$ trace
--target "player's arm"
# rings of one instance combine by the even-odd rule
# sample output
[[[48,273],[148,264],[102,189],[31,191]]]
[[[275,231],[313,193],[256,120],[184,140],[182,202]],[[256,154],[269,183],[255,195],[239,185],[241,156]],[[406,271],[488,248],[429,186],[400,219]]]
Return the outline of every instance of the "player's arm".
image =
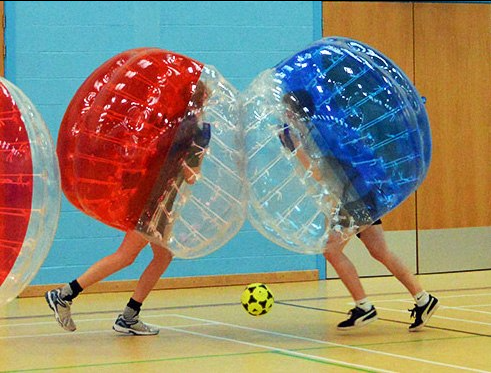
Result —
[[[283,127],[278,136],[283,146],[288,149],[291,153],[295,155],[304,168],[311,171],[313,176],[315,180],[320,181],[322,178],[321,172],[314,162],[313,163],[311,159],[303,147],[300,140],[294,135],[293,136],[290,130],[289,131],[289,126],[285,123]]]
[[[188,154],[183,164],[183,174],[185,181],[189,184],[194,184],[198,177],[203,159],[211,138],[211,127],[209,123],[202,122],[202,128],[198,128],[197,132],[194,138]]]

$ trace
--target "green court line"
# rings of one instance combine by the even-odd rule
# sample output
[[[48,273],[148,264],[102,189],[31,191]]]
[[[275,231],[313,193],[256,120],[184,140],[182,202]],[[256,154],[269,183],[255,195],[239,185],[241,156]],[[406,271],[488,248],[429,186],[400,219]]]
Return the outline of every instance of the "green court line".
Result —
[[[154,359],[146,360],[121,362],[75,365],[70,366],[48,367],[44,368],[26,369],[0,371],[4,373],[25,372],[30,372],[49,371],[65,369],[79,369],[109,366],[125,365],[154,363],[158,362],[173,361],[199,359],[215,358],[264,354],[276,354],[323,364],[363,372],[374,373],[377,371],[336,363],[322,361],[312,358],[295,356],[281,351],[266,351],[262,352],[237,353],[229,354],[205,355],[174,358]],[[292,349],[291,351],[297,351],[319,349],[321,348],[313,348],[309,349]]]
[[[40,368],[29,369],[9,370],[1,370],[2,373],[27,372],[31,372],[48,371],[66,369],[81,369],[93,367],[116,366],[121,365],[143,364],[170,361],[215,358],[241,356],[263,354],[276,354],[323,364],[349,369],[356,371],[373,373],[374,371],[342,364],[318,360],[314,358],[304,357],[292,355],[286,352],[272,350],[274,351],[264,351],[209,355],[201,355],[181,357],[143,360],[120,362],[89,364]],[[469,338],[476,338],[481,336],[467,336],[465,337],[451,337],[426,339],[422,340],[400,341],[347,345],[357,347],[365,347],[387,345],[406,343],[410,343],[447,340]],[[290,351],[295,352],[343,348],[343,346],[321,346],[319,347],[303,348],[291,349]]]
[[[434,338],[430,339],[425,339],[402,341],[398,341],[386,342],[374,343],[356,344],[352,344],[340,346],[332,345],[334,346],[328,346],[324,345],[324,346],[293,349],[290,350],[295,352],[306,351],[310,351],[326,349],[334,349],[350,347],[370,347],[386,345],[398,344],[413,343],[433,341],[442,341],[454,339],[480,338],[484,336],[477,336],[453,337]]]
[[[280,351],[266,351],[262,352],[251,352],[224,354],[208,355],[202,355],[183,357],[156,359],[108,363],[88,364],[68,366],[52,367],[30,369],[8,370],[4,370],[0,371],[5,373],[42,371],[68,369],[80,369],[92,367],[114,366],[121,365],[141,364],[161,362],[198,359],[213,358],[228,357],[261,354],[267,354],[272,353],[310,361],[314,362],[353,370],[363,372],[374,372],[370,370],[361,368],[357,368],[347,365],[322,361],[312,358],[296,356]],[[376,343],[369,343],[365,344],[351,345],[357,347],[365,347],[387,345],[405,343],[409,343],[448,340],[452,339],[475,338],[480,336],[467,336],[465,337],[436,338],[431,339],[404,341],[399,341]],[[321,346],[318,347],[291,349],[292,352],[310,351],[317,350],[343,348],[343,346]]]
[[[69,366],[49,367],[43,368],[25,369],[0,371],[0,372],[4,373],[25,372],[46,371],[66,369],[81,369],[93,367],[115,366],[120,365],[143,364],[160,362],[185,360],[200,359],[213,358],[228,357],[249,355],[260,354],[267,354],[272,352],[266,351],[262,352],[260,351],[258,352],[251,352],[237,353],[227,354],[205,355],[200,355],[181,357],[167,358],[157,359],[141,360],[121,362],[90,364],[75,365]]]
[[[374,346],[389,345],[393,344],[416,343],[423,342],[440,341],[444,341],[456,339],[482,338],[488,338],[487,336],[481,335],[469,335],[465,336],[447,337],[437,338],[421,339],[402,341],[385,342],[373,343],[354,345],[352,346],[361,347]]]

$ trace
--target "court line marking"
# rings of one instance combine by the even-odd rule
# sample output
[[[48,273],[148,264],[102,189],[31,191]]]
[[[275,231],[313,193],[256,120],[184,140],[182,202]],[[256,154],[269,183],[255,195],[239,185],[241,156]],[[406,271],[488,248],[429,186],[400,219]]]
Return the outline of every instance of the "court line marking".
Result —
[[[25,338],[33,338],[46,337],[67,336],[71,335],[73,334],[67,331],[66,332],[54,333],[36,334],[24,335],[8,336],[4,336],[0,337],[0,340],[16,339]],[[95,330],[93,331],[77,331],[77,334],[101,334],[112,333],[115,331],[105,330]]]
[[[476,321],[460,318],[455,318],[447,317],[435,314],[431,318],[436,318],[455,321],[459,321],[465,323],[477,324],[489,326],[491,323]],[[400,313],[407,313],[408,311],[403,310],[377,306],[376,308],[382,310]],[[293,303],[289,303],[282,301],[278,301],[275,303],[284,305],[295,306],[299,307]],[[469,312],[487,312],[485,311],[469,310]],[[440,305],[440,309],[450,308],[446,306]],[[355,306],[353,302],[346,303],[351,306]],[[391,302],[390,300],[386,300],[383,302]],[[379,301],[375,301],[374,303],[379,303]],[[400,302],[403,300],[397,300]],[[317,307],[313,309],[318,309]],[[324,310],[326,309],[321,309]]]
[[[255,347],[277,352],[291,356],[300,357],[305,359],[329,363],[339,365],[345,367],[352,367],[367,370],[371,370],[375,372],[383,372],[392,373],[395,371],[390,371],[365,365],[361,365],[333,359],[326,358],[319,356],[307,354],[287,349],[260,344],[253,343],[231,338],[223,337],[181,329],[173,327],[161,327],[161,328],[178,332],[209,338],[230,342],[246,345],[251,347]]]
[[[50,321],[45,321],[30,323],[24,323],[6,324],[0,325],[0,328],[3,327],[30,326],[45,325],[57,325],[57,322],[54,320]],[[98,321],[104,321],[113,320],[113,321],[117,320],[113,317],[109,318],[101,318],[81,319],[76,321],[76,325],[83,323]],[[160,315],[145,315],[145,319],[149,318],[166,317],[168,316],[173,317],[177,317],[172,314],[162,314]],[[1,335],[0,338],[2,338]]]
[[[475,305],[451,306],[442,305],[438,305],[440,309],[452,309],[465,311],[477,313],[491,314],[491,312],[478,310],[467,309],[464,307],[480,307],[491,306],[491,304],[479,304]],[[439,315],[436,314],[432,317],[435,318],[457,321],[480,324],[487,325],[491,325],[491,323],[482,322],[464,319],[458,318],[452,318]],[[397,302],[410,303],[414,303],[414,300],[404,299],[397,299],[390,300],[377,300],[373,302],[380,303]],[[391,311],[401,313],[406,313],[407,311],[396,309],[380,307],[377,307],[377,309]],[[473,295],[456,295],[454,296],[438,297],[441,298],[464,297]],[[346,303],[353,306],[355,304],[352,302]],[[491,295],[491,293],[481,294],[479,295]]]
[[[204,355],[196,355],[180,357],[174,357],[158,359],[139,360],[92,364],[85,364],[66,366],[61,366],[38,368],[34,368],[16,369],[4,371],[0,371],[1,372],[26,372],[59,370],[74,369],[79,369],[99,367],[115,366],[139,364],[147,364],[160,363],[169,361],[173,361],[197,359],[207,359],[221,357],[229,357],[251,355],[259,355],[272,353],[269,351],[254,351],[250,352],[244,352],[224,354]],[[327,364],[347,368],[346,364],[339,364],[324,362]],[[371,373],[375,371],[372,370],[368,370],[360,368],[356,370],[359,370]],[[271,352],[281,355],[285,355],[282,351],[276,351]],[[305,357],[302,357],[306,360],[312,360]],[[379,369],[380,373],[385,371]],[[355,368],[353,365],[351,368]]]
[[[446,299],[449,298],[461,298],[465,297],[482,296],[491,296],[491,293],[478,293],[474,294],[465,294],[447,295],[442,295],[444,296],[439,295],[438,298]]]
[[[271,346],[257,344],[239,340],[191,331],[180,328],[185,328],[199,326],[215,326],[220,325],[216,322],[212,321],[192,320],[200,322],[198,323],[180,325],[176,327],[156,325],[159,329],[175,331],[175,332],[196,335],[209,338],[227,341],[264,349],[283,354],[326,363],[365,370],[384,373],[394,371],[388,371],[383,369],[336,360],[303,353]],[[0,340],[5,339],[36,338],[43,337],[67,336],[73,333],[68,332],[62,332],[58,333],[51,333],[32,335],[4,336],[0,336]],[[113,330],[95,331],[87,331],[77,332],[78,335],[101,334],[114,334]],[[168,314],[164,315],[147,315],[146,318],[157,317],[165,317],[184,318],[180,315],[176,314]],[[114,320],[114,318],[98,318],[94,319],[80,320],[78,323],[98,321],[103,321]],[[39,323],[26,323],[23,325],[49,324],[46,321]]]
[[[476,310],[468,307],[478,307],[491,306],[491,304],[487,305],[473,305],[455,306],[440,306],[440,308],[446,309],[461,310],[461,311],[478,313],[487,314],[491,314],[491,312],[489,311]]]
[[[469,294],[449,295],[438,295],[438,299],[459,298],[467,297],[484,296],[491,296],[491,293],[478,293],[474,294]],[[406,298],[402,299],[381,299],[376,301],[377,303],[386,302],[401,302],[414,303],[414,299]],[[379,295],[379,296],[384,294],[376,294]]]
[[[491,323],[470,320],[459,318],[455,318],[443,316],[436,314],[431,317],[439,319],[455,321],[460,322],[474,324],[490,326]],[[0,328],[4,327],[21,326],[47,325],[48,325],[54,322],[51,321],[44,321],[46,322],[26,323],[5,324],[1,325],[0,323]],[[111,320],[115,318],[98,318],[96,319],[82,319],[77,321],[77,323],[83,322],[102,321]],[[396,309],[384,307],[376,307],[381,310],[394,312],[401,313],[406,313],[407,311]],[[145,315],[146,318],[152,317],[156,317],[165,316],[165,315]],[[476,312],[489,314],[485,311],[471,310],[467,310],[470,312]],[[447,308],[454,309],[460,309],[457,307],[439,306],[443,309]],[[277,302],[280,304],[282,302]]]
[[[478,337],[490,337],[491,335],[468,330],[454,329],[447,327],[431,325],[427,325],[427,328],[432,329],[453,332],[457,333],[468,334]],[[276,302],[276,303],[287,306],[292,307],[296,307],[310,310],[319,311],[330,313],[340,313],[344,314],[345,313],[335,310],[301,305],[292,303]],[[407,325],[409,325],[409,323],[403,321],[397,320],[390,318],[383,318],[379,317],[379,320]]]
[[[491,307],[491,304],[467,304],[462,306],[467,307],[473,307],[477,308],[484,307]],[[448,307],[452,307],[454,306],[446,306]],[[456,306],[454,307],[459,307],[460,306]]]
[[[491,323],[488,323],[484,322],[465,319],[442,316],[437,314],[432,315],[432,319],[436,319],[434,318],[440,319],[456,321],[467,323],[491,326]],[[383,307],[376,307],[376,308],[381,310],[394,312],[403,313],[407,313],[407,311],[402,310]]]
[[[236,306],[237,302],[224,303],[202,304],[159,307],[146,308],[145,311],[166,311],[178,309],[201,308],[223,306]],[[287,303],[297,301],[301,302],[319,300],[350,299],[352,298],[348,295],[341,295],[337,296],[327,296],[317,297],[299,298],[277,299],[277,303],[283,302]],[[42,314],[40,315],[6,316],[0,316],[0,320],[14,320],[21,319],[44,318],[53,317],[52,314]],[[453,291],[472,291],[488,289],[490,287],[476,287],[474,288],[448,289],[432,289],[430,293],[445,293]],[[88,312],[77,312],[72,314],[77,316],[120,312],[120,310],[104,310],[106,311]],[[372,297],[407,294],[407,292],[402,292],[379,293],[374,293],[370,296]],[[466,295],[444,296],[439,295],[439,298],[443,298],[467,296],[484,295],[484,296],[491,295],[491,293],[487,293],[483,294],[470,294]],[[101,295],[97,293],[87,293],[80,295],[83,297],[88,296]],[[406,298],[398,301],[408,302],[415,302]],[[167,291],[164,289],[156,289],[153,292]],[[28,298],[20,298],[16,301],[22,302]],[[382,302],[386,302],[386,300],[377,300],[377,303]],[[37,298],[43,299],[45,298],[41,296]],[[399,300],[388,300],[391,301],[397,301]],[[232,285],[237,287],[240,285]]]
[[[200,322],[195,324],[188,324],[171,327],[169,326],[154,325],[160,328],[189,334],[193,334],[216,339],[226,340],[232,342],[264,348],[269,350],[281,352],[289,355],[336,364],[345,364],[362,369],[376,369],[376,368],[354,364],[302,353],[290,350],[278,348],[270,346],[254,344],[249,342],[202,333],[194,332],[180,328],[199,326],[212,326],[221,325],[241,329],[258,332],[316,343],[326,345],[356,350],[364,352],[388,356],[395,358],[411,360],[420,362],[463,370],[485,373],[486,371],[439,362],[380,351],[372,350],[366,348],[341,344],[283,333],[254,328],[211,320],[176,314],[167,314],[163,315],[147,315],[146,318],[175,317]],[[59,333],[50,333],[31,335],[9,336],[0,337],[0,339],[9,339],[32,338],[59,336],[68,336],[73,333],[68,332],[63,332]],[[94,331],[80,331],[76,334],[102,334],[115,333],[111,330],[98,330]],[[94,319],[79,320],[81,323],[86,322],[114,320],[114,318],[100,318]],[[382,372],[388,372],[384,370],[376,370]]]
[[[219,325],[229,326],[235,328],[275,335],[293,339],[297,339],[310,342],[333,346],[356,350],[364,352],[371,353],[414,361],[451,368],[482,373],[489,373],[489,372],[467,367],[434,361],[402,355],[395,354],[387,352],[372,350],[366,348],[341,344],[304,337],[297,336],[289,334],[270,331],[233,324],[199,318],[176,314],[176,316],[191,320],[211,323],[215,323]]]
[[[64,336],[71,335],[75,332],[64,331],[66,332],[54,333],[45,333],[32,335],[32,334],[27,335],[5,336],[0,336],[0,340],[5,339],[14,339],[39,337]],[[106,333],[116,333],[112,330],[105,330],[83,331],[78,331],[78,330],[74,333],[79,334],[83,334]],[[42,322],[40,323],[28,323],[12,325],[0,325],[3,326],[32,326],[50,324],[56,324],[56,322]],[[103,321],[114,320],[114,318],[99,318],[95,319],[91,319],[81,320],[77,321],[77,324],[87,323],[97,321]],[[192,324],[178,325],[178,327],[191,327],[198,326],[215,325],[215,322],[205,323],[201,322],[197,324]],[[159,317],[168,316],[177,318],[177,316],[171,314],[169,315],[148,315],[144,318]],[[160,328],[164,328],[160,325],[150,324]]]

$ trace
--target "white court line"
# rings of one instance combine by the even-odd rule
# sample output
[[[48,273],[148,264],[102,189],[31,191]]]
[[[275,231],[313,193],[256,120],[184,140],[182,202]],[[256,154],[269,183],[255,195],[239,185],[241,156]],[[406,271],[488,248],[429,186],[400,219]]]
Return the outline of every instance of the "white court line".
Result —
[[[66,331],[61,333],[48,333],[32,335],[6,336],[0,336],[0,340],[5,339],[15,338],[19,338],[26,337],[24,338],[39,337],[60,336],[64,336],[69,335],[74,333]],[[58,325],[55,319],[51,321],[31,323],[21,323],[6,325],[0,325],[0,327],[8,327],[27,326],[50,325]],[[76,320],[76,325],[98,321],[114,321],[116,318],[97,318],[93,319],[86,319]],[[179,317],[172,314],[163,314],[161,315],[146,315],[145,319],[161,317]],[[107,331],[76,331],[77,334],[104,333]],[[196,324],[177,325],[180,327],[189,327],[207,325],[201,322]],[[210,323],[213,325],[216,323],[212,322]],[[160,328],[159,324],[155,326]],[[113,333],[114,331],[110,330],[109,332]]]
[[[439,295],[436,297],[439,299],[460,298],[465,297],[486,296],[491,296],[491,293],[481,293],[479,294],[470,294],[450,295],[443,295],[445,296]],[[406,298],[402,299],[390,299],[376,300],[377,303],[388,302],[401,302],[414,303],[414,299]]]
[[[297,356],[314,360],[328,362],[357,368],[370,369],[374,371],[383,373],[393,371],[389,371],[368,366],[354,364],[316,356],[274,347],[262,345],[226,338],[180,329],[189,327],[210,325],[214,326],[218,325],[215,321],[204,322],[200,320],[194,320],[200,322],[198,323],[186,324],[175,327],[155,325],[161,329],[170,330],[180,333],[185,333],[190,334],[237,343],[284,353],[288,355]],[[0,340],[11,339],[32,338],[66,336],[74,335],[72,332],[66,332],[29,335],[21,335],[0,337]],[[109,330],[102,331],[98,330],[96,331],[77,331],[76,335],[101,334],[113,334],[116,332]],[[26,323],[11,325],[1,325],[4,326],[28,326],[49,324],[53,324],[53,322],[39,322],[37,323]],[[77,324],[88,322],[114,320],[114,318],[98,318],[96,319],[88,319],[77,321]],[[166,314],[162,315],[146,315],[145,319],[153,317],[169,317],[184,318],[180,315],[172,314]]]
[[[473,307],[477,308],[482,307],[491,307],[491,304],[484,304],[480,303],[482,304],[467,304],[462,306],[467,307]],[[448,305],[447,307],[449,307]]]
[[[437,319],[448,320],[457,321],[465,323],[476,324],[482,325],[491,326],[491,323],[482,322],[478,321],[457,318],[442,316],[437,314],[433,314],[432,319]],[[407,311],[402,310],[383,307],[376,307],[377,309],[387,311],[402,313],[407,313]],[[445,308],[444,306],[440,306],[440,308]]]
[[[227,326],[235,328],[264,333],[288,338],[301,340],[321,344],[345,348],[370,353],[387,356],[400,359],[404,359],[414,361],[451,368],[468,371],[484,373],[490,373],[481,370],[450,364],[402,355],[394,354],[387,352],[367,349],[365,348],[347,345],[304,337],[288,334],[270,331],[248,327],[205,319],[176,314],[176,316],[191,320],[212,323],[219,325]]]
[[[57,322],[53,315],[53,317],[52,321],[45,321],[30,323],[22,323],[6,324],[0,325],[0,328],[3,327],[28,326],[45,325],[53,324],[57,324]],[[99,318],[85,319],[75,320],[76,324],[88,322],[99,321],[106,321],[111,320],[115,321],[116,320],[115,316],[110,318]],[[177,317],[171,314],[162,314],[160,315],[145,315],[145,319],[149,318],[164,317]],[[75,315],[71,315],[73,316],[77,316],[76,313]]]
[[[356,368],[367,369],[377,372],[394,372],[365,365],[361,365],[333,359],[326,358],[314,355],[306,354],[286,349],[265,345],[253,343],[235,339],[217,336],[203,333],[195,332],[174,327],[162,327],[160,328],[178,332],[190,334],[203,337],[208,338],[231,342],[264,349],[283,353],[287,355],[300,357],[305,358],[311,360],[337,364],[346,367],[352,367]]]
[[[482,373],[490,373],[485,371],[438,362],[380,351],[370,350],[365,348],[341,344],[319,340],[282,333],[253,328],[210,320],[192,317],[178,314],[163,314],[161,315],[146,315],[145,318],[162,317],[173,317],[182,318],[200,322],[197,324],[189,324],[173,327],[154,325],[160,328],[217,339],[221,339],[238,343],[280,351],[286,354],[334,363],[349,365],[355,367],[364,367],[359,365],[328,359],[313,355],[302,354],[297,352],[269,346],[255,345],[248,342],[205,334],[178,329],[193,326],[221,325],[241,329],[258,332],[316,343],[350,349],[397,358],[421,362],[429,364]],[[26,335],[8,336],[0,337],[0,340],[47,337],[65,336],[70,336],[74,334],[66,331],[59,333],[48,333],[32,335]],[[101,334],[116,333],[112,330],[96,331],[77,331],[76,334]],[[99,318],[97,319],[90,319],[80,320],[79,323],[98,321],[114,320],[114,318]],[[383,370],[376,370],[382,372],[388,372]],[[36,326],[36,323],[31,324]],[[365,368],[370,368],[366,365]]]
[[[70,336],[74,334],[71,332],[65,331],[67,332],[56,333],[38,334],[26,335],[4,336],[0,337],[0,340],[16,339],[27,338],[51,337],[62,336]],[[114,331],[105,330],[103,331],[100,330],[96,331],[77,331],[76,334],[97,334],[114,333]]]
[[[450,306],[440,306],[440,308],[447,309],[452,309],[459,310],[463,311],[470,312],[478,313],[487,314],[491,315],[491,312],[489,311],[476,310],[468,307],[480,307],[481,305],[466,305],[462,306],[458,306],[454,307]],[[491,305],[483,305],[481,306],[491,306]]]
[[[468,294],[450,295],[439,295],[438,297],[439,299],[456,298],[466,297],[483,296],[491,296],[491,293],[479,293],[477,294]]]

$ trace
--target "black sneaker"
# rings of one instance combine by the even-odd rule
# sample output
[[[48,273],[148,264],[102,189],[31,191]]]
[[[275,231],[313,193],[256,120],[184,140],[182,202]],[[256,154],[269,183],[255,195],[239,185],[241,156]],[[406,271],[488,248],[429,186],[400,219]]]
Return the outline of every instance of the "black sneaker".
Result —
[[[429,300],[426,305],[420,307],[415,304],[415,308],[407,310],[411,312],[411,318],[415,318],[415,320],[409,327],[409,331],[417,331],[423,328],[433,314],[439,307],[439,303],[438,299],[430,294],[429,296]]]
[[[357,307],[350,310],[349,313],[350,317],[346,320],[338,324],[337,328],[340,330],[347,330],[361,327],[366,325],[372,322],[377,320],[378,318],[376,310],[373,305],[369,311],[362,310],[364,309]]]

